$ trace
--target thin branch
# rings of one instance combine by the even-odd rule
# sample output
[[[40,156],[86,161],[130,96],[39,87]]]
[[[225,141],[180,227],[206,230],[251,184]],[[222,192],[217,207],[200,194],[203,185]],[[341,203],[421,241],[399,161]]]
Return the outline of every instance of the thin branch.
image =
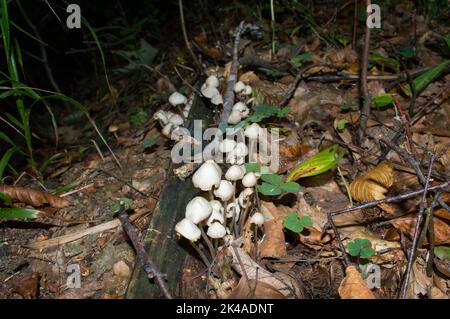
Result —
[[[179,7],[180,19],[181,23],[182,31],[185,43],[188,50],[193,59],[195,64],[200,72],[201,72],[202,74],[203,70],[202,66],[197,57],[194,53],[192,49],[192,47],[187,35],[186,27],[185,22],[183,8],[183,2],[184,1],[180,0],[178,1]]]
[[[154,278],[167,300],[168,299],[173,299],[165,280],[166,275],[158,271],[153,263],[150,258],[144,247],[140,241],[137,233],[134,227],[131,223],[126,212],[124,203],[122,201],[120,204],[119,216],[118,217],[122,225],[124,230],[128,236],[132,243],[132,244],[136,251],[137,256],[143,264],[144,269],[150,279]]]

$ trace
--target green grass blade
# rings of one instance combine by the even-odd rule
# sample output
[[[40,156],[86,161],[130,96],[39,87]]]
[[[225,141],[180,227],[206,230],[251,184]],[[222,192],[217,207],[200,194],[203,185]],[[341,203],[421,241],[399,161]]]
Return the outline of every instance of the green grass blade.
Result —
[[[15,208],[0,208],[0,219],[10,219],[21,218],[19,219],[30,218],[34,219],[38,217],[39,217],[40,211],[35,209]]]
[[[0,161],[0,180],[3,176],[3,174],[6,167],[11,157],[17,149],[16,147],[12,147],[5,152]]]

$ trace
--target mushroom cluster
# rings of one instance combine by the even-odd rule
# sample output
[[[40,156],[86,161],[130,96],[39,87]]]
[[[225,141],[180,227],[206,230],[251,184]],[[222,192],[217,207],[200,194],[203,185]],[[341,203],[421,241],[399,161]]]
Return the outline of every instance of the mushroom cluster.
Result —
[[[264,220],[263,215],[257,212],[250,217],[248,215],[251,210],[259,174],[252,172],[246,172],[243,165],[234,164],[227,169],[224,175],[220,166],[212,160],[208,160],[199,167],[192,177],[193,186],[209,194],[209,200],[201,196],[194,197],[186,206],[185,218],[175,225],[176,233],[189,240],[208,266],[215,256],[219,245],[227,245],[235,239],[244,226],[245,221],[249,218],[249,222],[257,227],[263,224]],[[229,151],[236,149],[237,144],[224,140],[223,149]],[[202,247],[195,244],[201,238]],[[205,247],[210,252],[208,258],[205,253]]]
[[[219,90],[220,83],[218,78],[216,76],[212,75],[211,74],[206,80],[204,84],[202,85],[200,90],[203,96],[209,99],[210,99],[211,103],[215,105],[223,104],[223,98]]]
[[[192,103],[192,100],[188,100],[188,98],[182,94],[178,92],[173,92],[169,98],[169,102],[173,107],[180,108],[181,105],[184,105],[184,108],[179,110],[182,115],[169,111],[159,110],[154,114],[153,118],[159,121],[159,122],[163,128],[162,133],[165,137],[171,138],[171,133],[178,128],[183,126],[185,119],[188,117]]]
[[[232,110],[228,119],[228,123],[233,125],[238,124],[241,120],[246,118],[249,115],[250,111],[247,105],[250,101],[250,100],[245,102],[240,101],[234,104]],[[248,85],[244,84],[242,81],[238,81],[234,87],[234,92],[240,97],[246,97],[252,95],[252,88]]]

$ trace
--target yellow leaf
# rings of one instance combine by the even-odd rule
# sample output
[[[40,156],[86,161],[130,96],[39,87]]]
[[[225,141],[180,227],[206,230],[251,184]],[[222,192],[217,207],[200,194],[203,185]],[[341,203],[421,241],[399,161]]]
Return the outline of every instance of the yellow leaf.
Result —
[[[364,201],[379,200],[385,198],[385,194],[390,186],[392,186],[394,180],[392,167],[389,163],[383,162],[376,167],[357,177],[350,185],[350,191],[352,198],[358,201]]]

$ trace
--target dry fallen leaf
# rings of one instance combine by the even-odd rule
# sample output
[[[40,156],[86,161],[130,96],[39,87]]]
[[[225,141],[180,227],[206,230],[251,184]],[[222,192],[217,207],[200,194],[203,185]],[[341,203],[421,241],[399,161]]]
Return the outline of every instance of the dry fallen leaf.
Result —
[[[32,274],[26,277],[15,283],[13,289],[12,287],[12,292],[20,294],[24,299],[34,299],[38,298],[39,292],[39,285],[41,276],[37,273],[32,273]]]
[[[342,299],[376,299],[372,291],[368,288],[361,275],[358,271],[355,266],[348,266],[346,269],[346,276],[341,283],[338,290],[339,294]]]
[[[261,201],[261,212],[266,216],[270,214],[272,217],[272,219],[268,220],[264,223],[264,234],[265,232],[264,240],[261,245],[260,254],[261,257],[279,257],[286,256],[287,254],[285,243],[284,229],[283,222],[284,218],[287,214],[285,207],[280,208],[276,207],[273,203]]]
[[[354,200],[361,201],[366,201],[379,200],[385,198],[385,194],[390,186],[392,186],[394,180],[393,175],[393,171],[392,167],[389,163],[383,162],[376,167],[359,176],[351,183],[349,188],[352,196]]]
[[[15,186],[0,184],[0,192],[8,196],[12,199],[34,206],[40,206],[47,203],[52,206],[56,208],[60,208],[65,207],[71,205],[71,202],[66,199],[55,196],[45,192],[26,187]]]
[[[257,281],[253,279],[246,279],[245,276],[242,276],[238,284],[232,291],[228,296],[227,299],[285,299],[287,298],[271,285],[264,282]]]
[[[433,217],[434,229],[434,245],[441,245],[450,244],[450,228],[449,224],[439,218]],[[405,217],[403,218],[399,218],[391,221],[391,223],[395,228],[399,229],[404,233],[410,238],[413,238],[415,232],[416,218],[415,214],[412,216]],[[428,245],[428,241],[426,237],[422,245]]]

